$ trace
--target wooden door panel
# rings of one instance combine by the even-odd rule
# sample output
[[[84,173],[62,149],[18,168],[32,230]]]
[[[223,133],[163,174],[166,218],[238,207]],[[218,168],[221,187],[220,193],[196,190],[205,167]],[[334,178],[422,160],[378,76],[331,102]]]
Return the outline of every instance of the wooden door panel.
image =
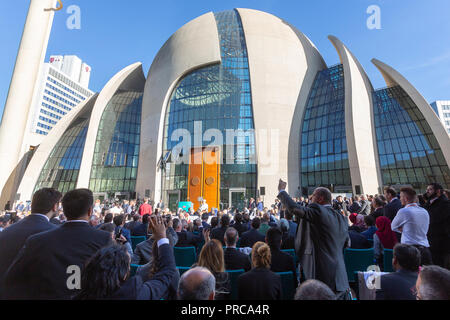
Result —
[[[219,207],[220,191],[220,149],[217,147],[211,147],[209,148],[205,148],[203,154],[203,158],[204,162],[203,167],[203,196],[206,200],[210,210],[212,207],[217,208]]]
[[[194,210],[198,210],[199,206],[198,198],[203,196],[202,192],[203,186],[203,163],[202,148],[193,148],[191,151],[189,168],[188,187],[188,201],[191,201],[194,205]]]

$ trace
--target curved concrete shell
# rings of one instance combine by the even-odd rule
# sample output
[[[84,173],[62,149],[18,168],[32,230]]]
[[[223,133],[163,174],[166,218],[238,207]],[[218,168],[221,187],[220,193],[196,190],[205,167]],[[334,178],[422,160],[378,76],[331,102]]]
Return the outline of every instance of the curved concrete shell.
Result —
[[[169,99],[174,87],[183,76],[196,69],[209,65],[221,62],[221,57],[218,33],[214,14],[210,12],[186,24],[173,35],[169,39],[159,51],[149,71],[145,88],[143,100],[141,138],[138,175],[136,187],[138,197],[143,198],[147,193],[158,202],[161,197],[161,173],[157,168],[157,164],[162,154],[162,147],[163,125]]]
[[[248,53],[255,126],[258,173],[258,187],[265,187],[268,198],[271,202],[277,195],[278,180],[281,178],[288,182],[288,186],[290,194],[297,194],[300,184],[300,163],[299,159],[300,149],[300,132],[307,99],[317,72],[326,68],[326,64],[317,49],[307,37],[298,30],[274,15],[252,9],[237,9],[241,17],[246,39]]]
[[[34,189],[43,168],[49,156],[62,136],[69,126],[75,122],[81,115],[91,112],[98,97],[98,94],[95,94],[70,112],[62,119],[58,123],[52,130],[50,133],[43,141],[36,151],[26,170],[17,192],[20,196],[20,201],[26,201],[31,200]]]
[[[381,177],[378,168],[379,168],[378,159],[375,146],[375,133],[373,129],[373,105],[372,96],[373,88],[371,83],[360,63],[345,45],[337,38],[333,36],[328,37],[336,49],[344,68],[345,90],[345,122],[350,171],[353,191],[356,194],[375,194],[380,193]]]
[[[77,188],[88,188],[91,171],[95,145],[96,143],[99,126],[103,113],[109,102],[118,90],[129,90],[142,91],[145,83],[145,77],[142,68],[142,63],[139,62],[131,65],[125,68],[115,75],[106,85],[100,93],[95,104],[90,120],[86,140],[80,171],[78,179]]]
[[[413,101],[429,125],[442,151],[447,164],[450,168],[450,139],[437,115],[429,104],[425,99],[410,82],[397,71],[388,65],[376,59],[371,59],[372,63],[379,69],[386,82],[387,86],[392,86],[399,85],[408,95]]]

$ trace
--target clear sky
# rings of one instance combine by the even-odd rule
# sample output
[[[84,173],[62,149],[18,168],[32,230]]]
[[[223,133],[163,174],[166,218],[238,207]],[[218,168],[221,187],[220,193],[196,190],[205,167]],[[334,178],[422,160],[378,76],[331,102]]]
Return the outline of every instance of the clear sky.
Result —
[[[384,87],[385,83],[377,70],[369,60],[376,58],[392,66],[405,76],[424,96],[430,102],[437,100],[450,100],[450,1],[446,0],[255,0],[132,0],[62,0],[65,8],[56,14],[45,61],[52,55],[74,54],[93,67],[90,89],[98,92],[113,75],[128,65],[138,61],[142,61],[146,75],[158,50],[173,33],[187,22],[209,11],[217,12],[234,8],[250,8],[269,12],[289,22],[303,32],[315,43],[328,65],[339,63],[337,52],[327,38],[330,34],[339,37],[358,58],[368,74],[375,88]],[[0,114],[2,114],[30,0],[0,1]],[[67,14],[65,9],[73,3],[81,8],[81,30],[69,30],[66,26]],[[366,11],[370,5],[378,5],[381,9],[381,30],[368,30],[366,22],[369,16]]]

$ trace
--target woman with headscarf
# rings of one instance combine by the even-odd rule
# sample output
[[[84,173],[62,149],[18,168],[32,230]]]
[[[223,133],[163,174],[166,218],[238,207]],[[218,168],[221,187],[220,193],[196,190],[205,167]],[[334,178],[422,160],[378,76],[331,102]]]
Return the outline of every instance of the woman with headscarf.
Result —
[[[392,249],[398,241],[396,235],[391,228],[391,223],[390,219],[384,216],[381,216],[376,219],[376,224],[377,230],[373,237],[374,245],[374,256],[379,265],[382,266],[383,264],[383,253],[384,249]]]
[[[366,230],[367,228],[364,221],[364,216],[360,214],[352,213],[349,217],[349,219],[352,224],[352,225],[349,229],[360,233]]]

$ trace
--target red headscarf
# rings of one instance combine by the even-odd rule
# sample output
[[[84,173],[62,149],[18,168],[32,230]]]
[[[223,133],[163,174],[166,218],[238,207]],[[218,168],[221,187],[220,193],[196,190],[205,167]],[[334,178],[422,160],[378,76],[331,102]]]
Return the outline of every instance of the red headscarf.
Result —
[[[384,216],[381,216],[376,219],[376,225],[377,229],[376,233],[382,244],[385,249],[393,249],[393,248],[397,242],[397,238],[396,234],[392,231],[391,227],[391,223],[390,219]]]
[[[356,213],[352,213],[351,215],[350,213],[349,219],[352,223],[353,224],[357,223],[356,222],[357,213],[356,215]]]

